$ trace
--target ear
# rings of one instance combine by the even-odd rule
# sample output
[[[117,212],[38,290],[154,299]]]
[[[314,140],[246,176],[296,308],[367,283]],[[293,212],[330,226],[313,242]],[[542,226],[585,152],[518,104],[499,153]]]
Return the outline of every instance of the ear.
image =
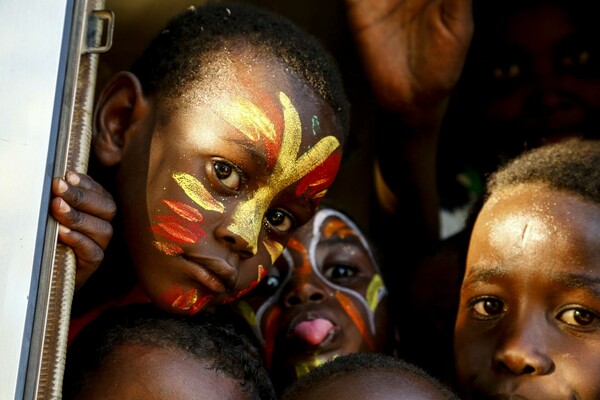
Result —
[[[131,136],[131,128],[140,122],[150,111],[149,101],[145,98],[141,84],[138,78],[130,72],[119,72],[106,85],[98,100],[94,117],[94,125],[95,129],[93,143],[93,149],[101,164],[105,166],[114,166],[120,162],[125,148]]]

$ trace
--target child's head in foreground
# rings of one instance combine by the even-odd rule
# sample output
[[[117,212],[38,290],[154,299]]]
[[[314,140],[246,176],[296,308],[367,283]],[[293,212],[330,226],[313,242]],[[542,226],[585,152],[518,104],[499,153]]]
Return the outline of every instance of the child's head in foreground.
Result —
[[[351,353],[336,358],[320,366],[298,380],[285,390],[282,396],[282,400],[309,400],[313,399],[342,400],[350,399],[361,400],[417,399],[430,400],[460,400],[453,391],[422,369],[412,364],[392,356],[379,353]]]
[[[299,229],[288,242],[285,250],[265,279],[255,290],[234,304],[235,308],[245,317],[264,346],[266,362],[276,386],[280,390],[310,370],[339,355],[355,352],[393,352],[393,324],[389,319],[387,307],[387,293],[376,256],[370,243],[358,227],[346,214],[331,208],[321,208],[310,222]]]
[[[107,312],[82,331],[68,351],[65,373],[63,399],[142,399],[146,400],[159,399],[215,399],[266,400],[275,398],[274,389],[258,353],[249,340],[210,313],[202,313],[193,317],[178,317],[160,310],[149,304],[124,306]]]
[[[462,392],[469,399],[495,398],[544,399],[600,399],[600,271],[600,142],[570,140],[562,143],[544,146],[519,157],[495,174],[490,180],[487,198],[475,222],[469,246],[455,332],[455,350],[457,378]]]
[[[107,85],[98,100],[95,118],[94,150],[101,164],[116,170],[115,199],[120,210],[131,261],[144,293],[161,308],[177,314],[194,314],[205,307],[229,302],[241,296],[263,278],[295,229],[309,220],[337,173],[347,130],[349,108],[338,71],[333,61],[316,40],[282,17],[251,6],[231,3],[218,3],[193,7],[169,23],[129,72],[118,73]]]

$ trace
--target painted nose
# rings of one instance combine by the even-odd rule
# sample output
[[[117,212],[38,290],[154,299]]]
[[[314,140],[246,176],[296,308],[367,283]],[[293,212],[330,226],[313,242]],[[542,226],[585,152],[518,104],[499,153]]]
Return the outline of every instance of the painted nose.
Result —
[[[525,375],[537,376],[549,374],[554,368],[554,363],[546,349],[545,343],[547,332],[543,332],[543,329],[534,327],[530,325],[519,328],[518,326],[510,332],[505,332],[505,339],[499,345],[495,352],[493,362],[494,368],[502,372],[520,376]]]
[[[288,307],[292,307],[297,306],[302,304],[313,303],[317,304],[323,302],[326,298],[326,294],[324,290],[318,286],[310,282],[305,282],[300,285],[294,288],[286,293],[284,299],[284,304]]]
[[[225,244],[242,259],[247,259],[252,257],[257,254],[257,247],[256,243],[252,244],[245,239],[241,235],[234,232],[226,225],[222,223],[215,231],[215,236],[220,242]]]

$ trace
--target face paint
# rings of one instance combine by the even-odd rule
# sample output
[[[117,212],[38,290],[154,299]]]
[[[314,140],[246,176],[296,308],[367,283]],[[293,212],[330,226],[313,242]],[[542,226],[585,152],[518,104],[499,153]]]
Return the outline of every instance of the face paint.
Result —
[[[196,313],[206,305],[211,300],[212,296],[210,295],[204,296],[200,296],[197,289],[191,289],[185,292],[175,283],[168,292],[163,297],[163,301],[168,304],[171,304],[171,307],[178,310],[186,311],[188,315],[192,315]]]
[[[349,297],[340,292],[336,292],[336,297],[346,312],[351,318],[359,331],[362,335],[369,348],[373,351],[374,347],[373,342],[371,336],[367,334],[366,325],[360,313],[354,304]]]
[[[317,166],[324,162],[340,145],[339,141],[333,136],[326,136],[298,158],[298,154],[302,138],[301,124],[299,116],[286,94],[280,93],[280,100],[284,109],[284,130],[280,152],[267,184],[261,187],[236,209],[233,217],[234,223],[229,227],[230,231],[242,237],[251,247],[252,254],[256,254],[258,234],[261,229],[262,219],[275,196],[283,190],[306,175]]]
[[[296,377],[299,378],[307,374],[312,370],[320,366],[336,357],[331,358],[315,356],[311,360],[297,364],[295,368]]]

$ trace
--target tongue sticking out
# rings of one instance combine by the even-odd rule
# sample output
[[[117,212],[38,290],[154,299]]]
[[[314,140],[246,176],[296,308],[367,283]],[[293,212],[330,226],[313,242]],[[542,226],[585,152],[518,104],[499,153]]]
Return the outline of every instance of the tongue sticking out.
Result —
[[[299,324],[295,327],[293,331],[296,336],[302,340],[312,345],[316,345],[321,343],[332,329],[333,325],[329,320],[323,319],[316,319],[314,320],[304,321]]]

